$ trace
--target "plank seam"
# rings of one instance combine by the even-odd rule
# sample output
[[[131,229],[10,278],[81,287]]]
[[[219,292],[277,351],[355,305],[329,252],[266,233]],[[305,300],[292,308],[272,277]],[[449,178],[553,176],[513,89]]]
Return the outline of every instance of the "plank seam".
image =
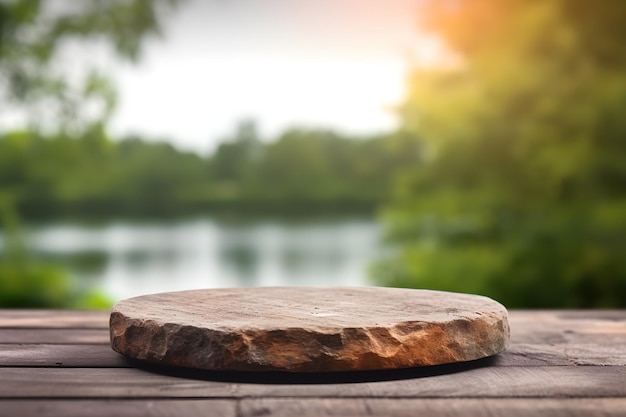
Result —
[[[237,397],[231,396],[219,396],[213,397],[191,396],[170,397],[158,396],[135,396],[131,397],[121,396],[82,396],[78,397],[68,396],[56,396],[50,397],[44,396],[4,397],[0,397],[0,403],[4,401],[19,400],[45,401],[50,400],[61,401],[70,400],[74,401],[79,400],[91,401],[98,400],[104,401],[119,400],[149,400],[153,401],[204,400],[211,401],[228,400],[232,401],[259,400],[296,400],[300,401],[313,400],[415,400],[520,400],[534,400],[538,401],[561,400],[595,399],[604,399],[625,400],[626,396],[617,397],[615,396],[570,396],[566,395],[560,396],[452,396],[454,397],[430,396],[417,397],[411,396],[327,396],[241,396]]]

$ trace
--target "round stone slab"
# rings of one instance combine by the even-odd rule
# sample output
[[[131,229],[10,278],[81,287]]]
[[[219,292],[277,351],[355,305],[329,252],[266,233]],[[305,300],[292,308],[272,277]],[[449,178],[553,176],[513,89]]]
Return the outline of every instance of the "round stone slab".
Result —
[[[121,301],[113,309],[110,319],[111,344],[113,349],[129,357],[159,364],[211,370],[315,372],[392,369],[441,364],[473,360],[497,354],[507,347],[509,336],[507,310],[500,304],[484,296],[435,291],[371,287],[339,288],[268,287],[255,288],[195,290],[147,295]]]

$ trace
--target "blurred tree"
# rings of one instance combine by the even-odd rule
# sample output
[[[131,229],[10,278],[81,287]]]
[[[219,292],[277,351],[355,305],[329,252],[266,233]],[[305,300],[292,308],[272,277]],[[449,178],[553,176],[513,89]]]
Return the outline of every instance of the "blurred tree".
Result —
[[[60,307],[64,306],[101,307],[109,303],[97,294],[78,294],[70,288],[70,282],[62,270],[33,258],[21,241],[17,209],[26,207],[48,213],[77,200],[87,201],[108,186],[106,170],[110,154],[104,127],[115,105],[115,91],[105,75],[94,68],[87,69],[84,74],[74,74],[62,59],[63,49],[73,42],[98,42],[112,45],[114,52],[124,58],[137,59],[142,41],[146,36],[159,34],[159,16],[166,7],[175,5],[178,0],[89,0],[77,2],[26,0],[0,0],[0,123],[3,117],[21,117],[30,128],[29,132],[0,133],[0,229],[3,247],[0,253],[0,307]],[[45,137],[36,131],[54,132]]]
[[[91,42],[84,50],[98,42],[110,45],[119,56],[133,60],[138,58],[142,40],[147,36],[160,34],[160,17],[166,9],[176,4],[180,0],[112,0],[108,1],[88,0],[78,2],[27,0],[0,0],[0,104],[4,113],[15,117],[21,115],[34,126],[66,130],[78,130],[106,121],[115,106],[116,98],[114,89],[105,75],[95,68],[90,68],[76,80],[78,74],[70,73],[67,63],[58,62],[63,49],[72,43]]]
[[[62,216],[107,217],[124,215],[143,216],[184,215],[207,209],[226,209],[242,212],[279,211],[292,214],[317,212],[322,213],[369,212],[388,197],[395,171],[414,164],[419,155],[419,149],[406,132],[368,138],[354,138],[327,131],[295,129],[286,132],[274,141],[263,143],[254,135],[239,133],[219,147],[215,154],[207,157],[177,149],[165,141],[160,142],[134,137],[111,140],[100,126],[94,126],[79,135],[45,134],[35,131],[17,131],[0,134],[0,189],[12,196],[18,213],[29,220]]]
[[[306,212],[321,206],[336,212],[356,210],[371,210],[387,198],[393,176],[396,170],[414,164],[417,154],[400,143],[402,134],[374,137],[346,137],[330,131],[320,130],[292,129],[280,135],[277,140],[262,147],[249,176],[244,183],[244,195],[253,200],[278,203],[284,207],[298,207]]]
[[[297,130],[290,130],[281,135],[275,142],[269,145],[265,151],[263,163],[259,170],[257,188],[262,194],[270,199],[281,199],[294,203],[328,197],[333,194],[332,188],[339,186],[343,179],[339,176],[333,177],[328,156],[322,141],[332,135],[326,132],[316,132]]]
[[[197,153],[179,151],[167,142],[146,143],[137,138],[127,138],[120,143],[112,156],[112,165],[117,168],[107,178],[109,187],[99,195],[100,200],[94,201],[94,206],[105,206],[109,212],[121,211],[132,215],[174,215],[190,211],[205,200],[206,195],[210,193],[211,184],[207,180],[205,162]]]
[[[250,176],[255,164],[260,156],[262,147],[255,121],[250,120],[244,120],[239,123],[233,136],[225,139],[218,147],[210,162],[210,169],[212,178],[217,182],[216,199],[229,200],[241,198],[242,192],[242,183]]]
[[[510,307],[626,307],[626,119],[626,1],[612,0],[591,3],[584,0],[510,0],[498,2],[487,0],[425,1],[422,24],[446,41],[454,58],[443,67],[416,70],[410,81],[408,97],[401,111],[406,131],[413,132],[422,147],[422,163],[417,167],[400,175],[395,201],[387,212],[390,239],[400,247],[396,257],[378,265],[374,274],[387,285],[433,288],[481,293],[495,297]]]

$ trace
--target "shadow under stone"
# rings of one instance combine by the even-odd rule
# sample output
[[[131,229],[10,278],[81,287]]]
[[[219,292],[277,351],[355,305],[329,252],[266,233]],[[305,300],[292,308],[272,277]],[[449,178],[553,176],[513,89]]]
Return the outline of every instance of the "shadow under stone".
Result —
[[[222,382],[265,384],[336,384],[374,382],[424,378],[457,373],[494,365],[496,361],[494,356],[471,361],[448,364],[389,370],[330,372],[293,372],[263,371],[254,372],[246,371],[214,371],[167,366],[149,363],[133,359],[126,358],[130,365],[148,372],[173,377]]]

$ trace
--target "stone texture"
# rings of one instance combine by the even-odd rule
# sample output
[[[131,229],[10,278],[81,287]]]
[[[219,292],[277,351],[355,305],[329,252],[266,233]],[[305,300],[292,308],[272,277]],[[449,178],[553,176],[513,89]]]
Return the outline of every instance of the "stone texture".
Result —
[[[432,365],[472,360],[497,354],[506,348],[509,337],[507,311],[501,304],[482,296],[435,291],[369,287],[345,288],[275,288],[262,288],[198,290],[148,295],[120,301],[113,309],[110,319],[111,344],[114,350],[132,358],[167,365],[214,370],[318,372],[335,371],[389,369]]]

